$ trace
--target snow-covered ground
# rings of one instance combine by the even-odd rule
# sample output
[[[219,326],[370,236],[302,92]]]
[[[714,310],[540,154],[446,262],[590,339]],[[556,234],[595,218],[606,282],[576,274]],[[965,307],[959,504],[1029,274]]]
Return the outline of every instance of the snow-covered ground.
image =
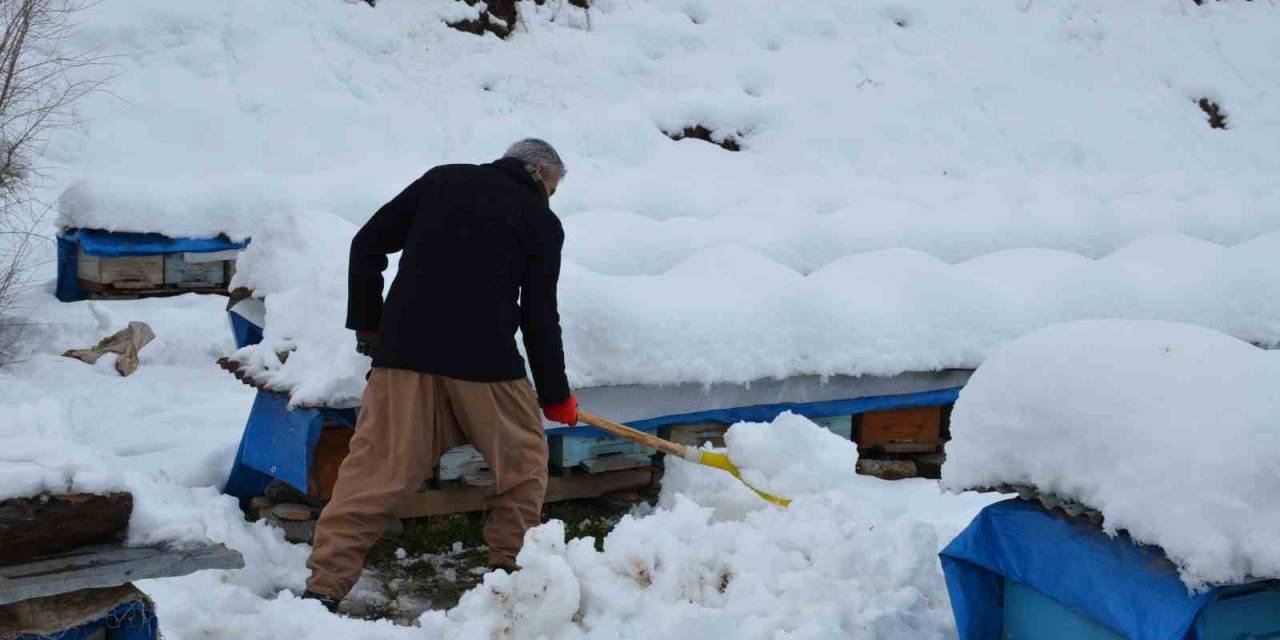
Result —
[[[885,373],[978,365],[1018,335],[1057,322],[1105,317],[1190,322],[1269,347],[1280,343],[1276,256],[1280,226],[1280,109],[1280,15],[1272,2],[1014,0],[956,5],[919,0],[593,0],[588,11],[561,0],[521,4],[521,23],[508,41],[459,33],[443,23],[476,11],[450,0],[294,0],[289,2],[111,0],[89,4],[71,44],[101,50],[113,68],[108,86],[77,105],[79,125],[52,138],[42,162],[47,200],[63,195],[60,223],[125,230],[254,237],[236,278],[268,296],[268,349],[242,354],[247,364],[302,402],[354,401],[365,365],[342,328],[346,240],[377,206],[435,163],[490,160],[519,136],[539,135],[559,146],[571,172],[554,201],[568,236],[562,291],[568,357],[575,385],[734,381],[803,374]],[[63,304],[52,299],[48,263],[20,302],[32,318],[16,361],[0,370],[0,497],[47,489],[128,487],[138,499],[130,534],[135,541],[207,537],[243,552],[246,569],[145,582],[168,638],[598,637],[671,636],[946,638],[954,633],[935,553],[990,497],[944,494],[931,482],[883,483],[837,472],[853,453],[798,420],[738,428],[728,443],[758,481],[795,494],[789,511],[770,507],[722,474],[672,462],[659,509],[621,522],[600,552],[551,525],[536,530],[517,575],[493,574],[452,613],[428,613],[419,629],[337,618],[280,590],[302,588],[306,549],[242,518],[233,500],[218,493],[254,394],[212,364],[231,349],[220,297]],[[1234,571],[1273,571],[1275,559],[1241,533],[1203,540],[1168,539],[1193,581],[1237,574],[1210,571],[1224,557]],[[120,329],[130,320],[147,321],[158,335],[129,379],[57,355]],[[1184,340],[1227,376],[1267,359],[1228,338],[1154,332],[1126,346],[1143,372],[1160,337]],[[663,135],[696,124],[740,141],[742,152]],[[980,408],[1021,399],[988,389],[991,401],[958,410],[959,436],[978,431]],[[1217,503],[1207,517],[1259,505],[1196,485],[1185,490]],[[1197,100],[1219,103],[1229,128],[1212,130]],[[1275,476],[1251,466],[1224,475],[1249,485]],[[977,483],[986,461],[957,443]],[[996,362],[988,379],[1031,385]],[[1131,531],[1145,515],[1120,508],[1115,515]],[[1138,470],[1157,477],[1169,462],[1139,460]],[[283,368],[268,351],[298,348]],[[1186,375],[1219,390],[1203,371]]]
[[[40,464],[44,490],[67,489],[66,476],[76,473],[75,489],[128,488],[137,500],[129,536],[136,542],[208,538],[244,553],[246,569],[143,582],[140,586],[156,600],[162,628],[168,638],[272,638],[287,634],[319,638],[492,637],[506,627],[509,637],[642,637],[659,628],[670,637],[696,638],[731,621],[746,620],[743,637],[831,637],[832,629],[853,638],[949,638],[954,630],[935,553],[992,497],[945,495],[932,480],[889,483],[852,475],[853,445],[795,416],[780,418],[778,428],[743,424],[729,441],[730,453],[746,466],[753,481],[796,499],[788,511],[771,507],[724,473],[670,460],[659,509],[621,522],[598,553],[589,541],[566,542],[558,522],[538,529],[523,561],[528,568],[517,575],[493,574],[450,615],[429,613],[419,629],[336,617],[286,591],[302,589],[308,547],[284,543],[281,534],[260,523],[245,523],[234,499],[219,494],[254,393],[212,363],[229,338],[222,297],[193,295],[173,299],[62,304],[41,291],[24,300],[37,321],[25,338],[22,361],[0,371],[0,410],[19,419],[0,432],[1,479],[8,494],[31,493],[29,464]],[[141,368],[126,379],[104,364],[91,366],[57,355],[65,348],[90,344],[130,320],[148,321],[158,338],[141,351]],[[45,449],[45,457],[29,455],[35,445]]]

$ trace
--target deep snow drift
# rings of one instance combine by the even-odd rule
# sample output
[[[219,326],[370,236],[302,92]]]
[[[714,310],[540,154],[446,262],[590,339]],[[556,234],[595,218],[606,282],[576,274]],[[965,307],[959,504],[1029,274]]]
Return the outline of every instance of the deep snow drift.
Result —
[[[1190,586],[1280,577],[1280,505],[1275,497],[1280,494],[1280,353],[1262,350],[1216,332],[1193,326],[1154,322],[1088,321],[1052,327],[1018,339],[988,359],[970,380],[955,407],[942,482],[951,489],[1024,484],[1101,510],[1109,531],[1127,530],[1136,541],[1162,546]]]

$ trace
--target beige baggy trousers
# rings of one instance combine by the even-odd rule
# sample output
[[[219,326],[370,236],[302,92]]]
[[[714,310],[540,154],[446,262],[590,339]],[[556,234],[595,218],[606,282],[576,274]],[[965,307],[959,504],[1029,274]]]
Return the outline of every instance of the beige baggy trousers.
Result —
[[[497,479],[485,504],[488,514],[483,531],[491,564],[513,565],[527,529],[539,524],[548,476],[548,451],[534,391],[527,379],[494,383],[472,382],[405,370],[376,368],[370,374],[348,456],[342,462],[331,500],[321,513],[308,566],[311,571],[307,589],[339,600],[346,596],[361,574],[368,549],[378,540],[404,498],[424,485],[443,452],[470,442],[481,454]]]

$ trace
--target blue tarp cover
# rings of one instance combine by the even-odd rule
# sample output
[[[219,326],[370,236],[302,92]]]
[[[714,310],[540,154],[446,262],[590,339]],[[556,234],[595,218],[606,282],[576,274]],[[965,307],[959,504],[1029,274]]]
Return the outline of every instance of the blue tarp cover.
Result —
[[[200,238],[170,237],[157,233],[132,233],[82,229],[64,233],[58,236],[80,244],[87,255],[106,257],[117,257],[140,256],[188,252],[201,253],[243,249],[248,246],[248,242],[233,242],[225,236]]]
[[[352,409],[289,409],[287,399],[281,394],[260,390],[250,413],[235,461],[224,490],[227,494],[242,498],[260,495],[272,478],[280,479],[303,492],[307,491],[308,471],[323,424],[335,422],[354,427],[357,412]],[[632,427],[652,431],[662,426],[708,421],[731,423],[747,420],[768,421],[788,410],[813,418],[847,415],[898,408],[945,405],[954,402],[959,392],[957,388],[911,394],[835,401],[762,405],[653,418],[629,423]],[[553,429],[552,434],[577,437],[598,437],[608,435],[592,427]]]
[[[1203,635],[1200,613],[1220,595],[1217,587],[1192,598],[1172,565],[1157,548],[1136,545],[1124,537],[1111,538],[1094,525],[1068,519],[1029,502],[1013,499],[986,507],[941,553],[941,560],[961,640],[989,640],[1001,637],[1003,626],[1003,581],[1005,577],[1021,582],[1131,640],[1199,640]]]
[[[105,640],[155,640],[159,637],[158,628],[158,621],[153,610],[140,600],[119,605],[102,618],[76,627],[48,635],[36,635],[28,634],[17,636],[17,640],[89,640],[102,637],[98,633],[105,631]]]
[[[244,499],[260,495],[272,478],[279,479],[306,494],[308,488],[308,473],[322,428],[326,422],[337,422],[352,427],[355,422],[355,410],[309,409],[289,409],[287,398],[281,394],[259,390],[246,425],[233,467],[224,490],[228,494]]]

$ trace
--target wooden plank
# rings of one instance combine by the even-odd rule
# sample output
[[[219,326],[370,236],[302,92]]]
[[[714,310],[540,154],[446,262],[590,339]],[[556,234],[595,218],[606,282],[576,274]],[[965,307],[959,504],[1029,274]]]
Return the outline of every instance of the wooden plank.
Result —
[[[125,547],[118,545],[101,545],[81,548],[70,552],[25,563],[0,567],[0,605],[84,589],[110,587],[150,578],[180,576],[206,569],[238,569],[245,565],[239,553],[220,544],[206,544],[187,547]]]
[[[228,295],[228,289],[224,286],[185,288],[160,286],[141,288],[120,288],[95,283],[82,279],[79,280],[80,288],[84,290],[91,299],[136,299],[144,297],[165,297],[193,293]]]
[[[652,483],[654,475],[653,467],[590,474],[585,473],[549,478],[546,499],[547,503],[586,498],[598,497],[612,492],[645,487]],[[399,515],[404,518],[411,518],[479,511],[483,509],[483,502],[490,490],[484,487],[452,486],[439,489],[429,489],[416,493],[403,503]]]
[[[925,454],[937,452],[942,445],[938,443],[895,442],[878,445],[875,449],[885,453],[908,454]]]
[[[639,454],[631,454],[629,455],[616,455],[594,458],[584,461],[581,466],[587,473],[604,473],[614,471],[647,467],[653,464],[652,456]]]
[[[12,563],[85,545],[107,542],[127,528],[133,505],[132,495],[125,491],[101,495],[91,494],[42,495],[37,497],[9,499],[0,503],[0,564]]]

